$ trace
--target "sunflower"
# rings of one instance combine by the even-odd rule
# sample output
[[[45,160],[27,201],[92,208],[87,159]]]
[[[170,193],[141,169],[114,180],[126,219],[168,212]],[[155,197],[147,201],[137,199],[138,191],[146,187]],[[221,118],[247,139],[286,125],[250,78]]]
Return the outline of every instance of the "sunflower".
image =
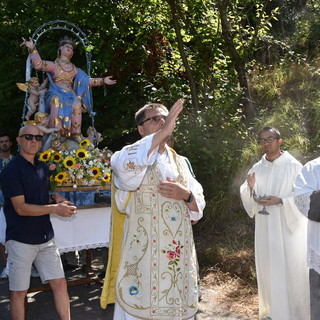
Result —
[[[96,167],[94,167],[90,169],[91,173],[92,173],[94,178],[97,178],[100,174],[100,169]]]
[[[48,150],[44,151],[44,152],[40,154],[39,159],[44,162],[48,162],[50,159],[51,152]]]
[[[64,181],[65,181],[68,176],[69,175],[65,172],[61,172],[57,174],[54,178],[55,181],[59,183],[63,182]]]
[[[66,157],[63,162],[63,164],[66,168],[71,169],[73,168],[76,163],[76,160],[72,157]]]
[[[107,182],[109,182],[111,179],[111,174],[110,173],[106,173],[103,178],[102,181]]]
[[[57,163],[61,161],[62,160],[62,156],[61,153],[57,152],[56,152],[52,155],[51,156],[51,161],[57,162]]]
[[[84,139],[79,143],[79,147],[80,146],[83,148],[88,148],[86,147],[90,146],[91,143],[89,139]]]
[[[87,158],[88,157],[88,153],[85,149],[81,148],[82,149],[78,149],[76,152],[76,156],[80,159],[82,160]]]

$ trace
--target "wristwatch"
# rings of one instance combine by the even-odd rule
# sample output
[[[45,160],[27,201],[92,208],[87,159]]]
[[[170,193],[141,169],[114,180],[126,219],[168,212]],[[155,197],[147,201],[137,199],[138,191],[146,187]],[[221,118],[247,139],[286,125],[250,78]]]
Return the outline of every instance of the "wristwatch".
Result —
[[[191,203],[192,202],[194,197],[191,191],[190,192],[189,196],[187,200],[183,200],[187,203]]]

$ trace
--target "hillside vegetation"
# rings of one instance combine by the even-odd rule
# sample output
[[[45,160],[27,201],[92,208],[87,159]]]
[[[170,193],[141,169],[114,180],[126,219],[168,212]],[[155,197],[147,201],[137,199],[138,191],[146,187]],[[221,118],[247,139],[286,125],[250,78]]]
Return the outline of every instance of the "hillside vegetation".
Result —
[[[207,202],[204,218],[194,228],[202,277],[209,283],[212,275],[218,276],[214,281],[226,281],[236,279],[242,293],[252,295],[255,291],[255,273],[253,251],[254,221],[247,216],[242,207],[239,197],[239,186],[244,181],[247,171],[261,156],[259,147],[256,142],[256,134],[262,126],[271,125],[279,128],[284,140],[284,149],[288,150],[303,163],[318,156],[320,143],[319,125],[320,115],[320,62],[319,58],[320,20],[320,6],[317,0],[216,0],[136,0],[113,1],[97,0],[88,2],[72,1],[42,0],[40,5],[36,0],[0,1],[0,10],[2,18],[0,22],[0,53],[3,58],[0,62],[0,102],[2,110],[0,121],[0,127],[14,138],[20,125],[24,96],[14,83],[24,81],[27,52],[20,44],[21,37],[28,37],[41,25],[56,19],[67,20],[80,27],[88,36],[92,45],[92,76],[113,75],[117,80],[117,85],[107,89],[107,96],[98,87],[93,90],[96,129],[105,137],[100,147],[108,146],[113,152],[138,138],[133,119],[134,112],[147,102],[161,102],[170,107],[180,96],[186,99],[184,114],[180,118],[175,135],[177,151],[190,159],[197,178],[203,186]],[[56,58],[58,40],[67,32],[53,30],[42,37],[37,47],[44,59],[52,60]],[[84,49],[79,45],[72,61],[85,70]],[[90,124],[91,119],[84,115],[84,128]]]

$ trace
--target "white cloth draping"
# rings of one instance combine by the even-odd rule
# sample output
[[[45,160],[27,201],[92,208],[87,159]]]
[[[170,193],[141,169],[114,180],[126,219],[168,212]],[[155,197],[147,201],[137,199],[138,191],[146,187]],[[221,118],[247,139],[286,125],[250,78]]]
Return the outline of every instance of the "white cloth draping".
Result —
[[[308,218],[308,212],[310,208],[310,197],[313,192],[320,190],[320,157],[306,163],[296,178],[294,185],[294,190],[296,203],[301,212]],[[308,220],[308,264],[310,269],[313,269],[320,274],[320,223],[312,220]]]
[[[114,309],[114,314],[113,319],[116,320],[141,320],[141,318],[138,318],[131,315],[125,312],[120,306],[116,301]],[[191,318],[187,320],[194,320],[194,317]]]
[[[148,152],[151,146],[153,135],[149,135],[136,142],[135,144],[123,148],[120,152],[116,152],[111,159],[111,163],[114,173],[114,182],[118,189],[115,195],[117,205],[119,212],[124,212],[129,215],[135,212],[132,208],[135,206],[132,199],[127,208],[126,205],[129,191],[140,191],[140,187],[147,179],[151,179],[149,185],[154,185],[154,176],[147,173],[150,166],[156,165],[156,170],[164,181],[168,177],[179,182],[179,172],[172,153],[167,146],[164,153],[160,155],[157,148],[148,156]],[[197,203],[199,212],[189,212],[190,220],[198,220],[202,217],[205,204],[202,187],[193,177],[190,172],[185,161],[182,161],[183,171],[187,178],[186,184],[193,194]],[[116,302],[114,320],[137,320],[138,318],[124,311],[120,305]],[[151,197],[151,186],[149,193],[144,190],[141,197]],[[125,230],[128,230],[128,226],[129,216],[126,220]],[[148,203],[148,199],[144,198],[140,200],[145,203]],[[194,319],[194,317],[185,318],[181,317],[181,319]],[[151,235],[151,226],[147,233]],[[165,316],[162,316],[163,319],[169,319]],[[171,319],[177,319],[172,315]],[[189,301],[188,297],[183,298]],[[124,246],[121,250],[125,250]],[[140,316],[145,319],[145,316]],[[155,319],[158,317],[152,317]]]
[[[77,209],[77,213],[70,217],[62,217],[52,214],[50,217],[53,227],[55,235],[55,243],[61,253],[86,249],[91,249],[109,246],[110,232],[111,207],[100,207],[102,208]]]
[[[55,242],[60,252],[62,253],[86,249],[91,249],[109,246],[110,234],[110,229],[111,207],[100,207],[102,208],[78,209],[77,214],[71,217],[62,217],[52,214],[50,217],[53,227],[55,235]],[[3,207],[0,207],[0,243],[5,244],[5,236],[6,224]]]
[[[257,212],[263,208],[255,202],[246,181],[240,188],[240,192],[244,207],[250,217],[255,217],[255,254],[259,299],[259,319],[269,316],[274,320],[309,320],[309,285],[306,252],[307,254],[307,220],[299,211],[294,202],[293,187],[293,182],[302,165],[286,151],[281,156],[272,162],[268,161],[265,156],[249,170],[250,174],[255,172],[256,177],[255,192],[259,195],[267,195],[281,197],[283,202],[282,206],[275,205],[265,207],[271,215],[262,215]]]
[[[122,208],[122,204],[125,204],[129,191],[134,191],[138,189],[144,177],[149,166],[157,160],[157,166],[164,180],[168,177],[175,180],[178,171],[171,151],[170,153],[167,145],[165,151],[161,156],[158,152],[158,147],[148,156],[154,134],[152,134],[145,137],[133,144],[124,148],[120,151],[117,151],[112,157],[112,166],[114,173],[114,182],[117,188],[119,188],[116,194],[116,200],[119,211],[122,212],[126,211]],[[190,216],[191,220],[196,221],[201,219],[203,215],[203,210],[205,206],[205,202],[203,194],[203,189],[199,182],[193,177],[186,163],[185,164],[185,169],[188,174],[188,186],[193,194],[198,206],[198,212],[190,212]]]

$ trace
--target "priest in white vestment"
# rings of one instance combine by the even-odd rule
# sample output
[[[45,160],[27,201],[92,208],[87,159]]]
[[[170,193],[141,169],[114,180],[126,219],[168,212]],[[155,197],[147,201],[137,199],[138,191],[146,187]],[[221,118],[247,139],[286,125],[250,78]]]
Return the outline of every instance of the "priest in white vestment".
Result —
[[[174,320],[193,319],[197,311],[198,295],[197,261],[192,231],[192,222],[196,223],[202,216],[205,205],[202,187],[193,177],[187,165],[186,161],[166,145],[167,140],[174,130],[177,118],[183,107],[183,100],[178,100],[169,111],[161,104],[149,104],[140,109],[136,114],[135,120],[142,139],[131,145],[127,146],[114,154],[111,160],[111,164],[114,174],[114,182],[116,187],[115,200],[119,211],[127,215],[125,223],[120,262],[115,286],[116,298],[114,320],[144,319],[153,320]]]
[[[255,217],[255,257],[259,299],[259,319],[286,320],[309,320],[309,290],[307,260],[306,256],[307,250],[307,220],[299,211],[294,202],[293,185],[294,180],[302,166],[293,156],[286,151],[281,151],[280,147],[282,143],[279,131],[271,127],[265,127],[260,131],[258,140],[265,154],[250,170],[246,180],[240,188],[240,192],[244,208],[250,217]]]
[[[318,320],[320,317],[320,157],[306,163],[296,178],[294,185],[295,201],[298,208],[308,219],[308,263],[309,269],[310,291],[311,315],[310,320]]]

